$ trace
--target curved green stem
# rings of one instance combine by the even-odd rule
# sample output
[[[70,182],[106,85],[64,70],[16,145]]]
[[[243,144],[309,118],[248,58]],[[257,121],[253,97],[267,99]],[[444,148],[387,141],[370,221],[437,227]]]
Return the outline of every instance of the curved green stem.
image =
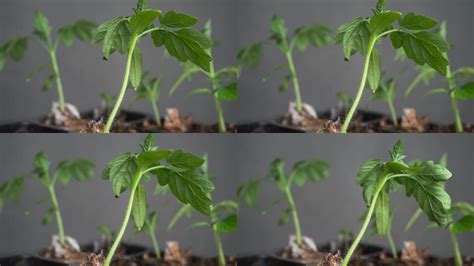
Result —
[[[459,245],[458,243],[456,234],[452,233],[450,233],[451,235],[451,239],[453,246],[454,255],[455,263],[456,266],[462,266],[462,257],[459,249]]]
[[[396,248],[392,235],[391,231],[389,231],[387,235],[387,237],[390,247],[392,255],[394,259],[398,259],[397,249]]]
[[[295,229],[295,233],[296,239],[297,244],[301,244],[302,240],[302,235],[301,230],[298,213],[297,210],[296,205],[292,196],[290,188],[288,187],[285,192],[287,197],[288,203],[290,206],[294,224]]]
[[[397,128],[398,126],[398,120],[396,112],[393,101],[394,100],[390,99],[386,102],[388,102],[388,104],[390,111],[393,123]]]
[[[378,198],[378,196],[382,189],[384,185],[389,178],[385,177],[384,177],[383,181],[378,185],[375,192],[364,222],[361,229],[358,234],[347,253],[342,263],[342,266],[347,266],[351,258],[351,257],[358,245],[366,231],[369,224]]]
[[[455,129],[457,133],[462,133],[463,131],[463,127],[462,123],[459,109],[457,101],[455,97],[454,96],[454,90],[456,89],[456,85],[453,79],[452,78],[452,74],[450,65],[448,65],[447,68],[446,77],[448,84],[449,90],[449,94],[451,102],[452,110],[454,114],[455,118]],[[446,57],[447,59],[447,55],[446,53]]]
[[[213,225],[212,228],[216,244],[217,252],[218,265],[220,266],[224,266],[226,265],[226,261],[224,253],[223,248],[222,242],[220,234],[216,229],[216,225],[217,219],[216,214],[211,211],[211,221]],[[212,211],[212,207],[211,205],[211,209]]]
[[[225,133],[226,131],[226,127],[222,109],[221,103],[220,101],[215,94],[213,94],[215,106],[217,112],[218,118],[218,132],[221,133]],[[218,89],[219,85],[218,81],[216,80],[215,79],[215,73],[214,64],[211,60],[210,65],[210,67],[209,76],[211,80],[212,90],[214,92]]]
[[[156,258],[159,260],[161,260],[161,252],[154,232],[151,232],[150,234],[150,238],[151,238],[155,254],[156,254]]]
[[[58,93],[59,103],[60,109],[63,113],[65,110],[65,102],[61,77],[57,61],[55,49],[49,49],[49,54],[52,65],[53,70],[55,77]]]
[[[61,214],[59,206],[54,188],[54,186],[49,186],[48,189],[50,194],[51,200],[53,205],[57,223],[59,236],[60,240],[60,243],[63,244],[65,243],[65,236],[63,223]]]
[[[108,254],[104,263],[104,266],[109,266],[111,262],[115,252],[126,230],[127,225],[130,218],[134,199],[135,193],[141,178],[142,174],[141,172],[137,172],[134,177],[134,182],[132,186],[129,200],[127,208],[122,225],[112,246],[110,249]]]
[[[352,118],[355,112],[363,94],[365,87],[367,79],[368,71],[370,62],[371,54],[377,39],[373,34],[370,38],[364,66],[362,77],[358,91],[352,105],[341,129],[341,133],[346,133]]]
[[[154,115],[156,122],[157,126],[160,128],[162,127],[161,120],[161,119],[158,108],[156,102],[157,101],[151,100],[151,104],[153,109]]]
[[[419,207],[411,217],[407,223],[404,229],[405,232],[408,232],[409,230],[415,222],[423,212]]]
[[[287,59],[292,80],[295,94],[295,99],[297,111],[300,112],[302,111],[302,101],[300,91],[299,81],[298,80],[295,67],[293,60],[292,54],[291,53],[291,49],[289,49],[285,54]]]
[[[110,115],[109,116],[108,120],[104,129],[104,133],[110,133],[110,130],[114,121],[116,115],[119,109],[125,95],[129,79],[130,70],[132,57],[135,46],[138,39],[138,38],[134,36],[131,41],[130,48],[129,46],[128,54],[125,71],[124,74],[124,78],[122,84],[121,90],[113,109]]]

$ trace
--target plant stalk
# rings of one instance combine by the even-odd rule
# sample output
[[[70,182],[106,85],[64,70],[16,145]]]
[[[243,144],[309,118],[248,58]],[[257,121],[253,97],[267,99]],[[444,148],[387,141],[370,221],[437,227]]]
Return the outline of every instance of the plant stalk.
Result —
[[[418,208],[409,220],[406,225],[404,229],[405,232],[408,232],[411,227],[414,223],[419,217],[423,212],[420,208]]]
[[[285,53],[287,59],[292,80],[295,94],[295,99],[297,111],[300,112],[302,111],[302,102],[301,98],[299,82],[297,76],[296,71],[291,52],[291,50],[290,50]]]
[[[342,266],[347,266],[350,260],[352,255],[357,247],[363,236],[369,224],[374,211],[375,206],[378,198],[378,196],[384,185],[388,179],[387,177],[384,177],[383,181],[378,185],[376,190],[373,196],[373,198],[361,229],[358,234],[347,253],[342,263]]]
[[[154,232],[153,231],[150,235],[150,237],[152,241],[153,246],[155,254],[156,254],[156,258],[159,260],[163,259],[161,258],[161,254],[159,246]]]
[[[459,248],[459,246],[456,234],[452,233],[450,233],[451,235],[451,239],[453,246],[454,255],[455,263],[456,266],[462,266],[462,257]]]
[[[110,249],[108,254],[104,263],[104,266],[109,266],[111,262],[115,252],[126,230],[131,214],[134,198],[135,193],[141,178],[142,174],[141,172],[137,172],[137,173],[134,177],[134,182],[132,187],[128,204],[127,208],[122,225],[111,248]]]
[[[49,186],[48,189],[50,193],[51,198],[54,209],[55,214],[57,223],[59,236],[61,245],[64,245],[65,243],[65,236],[63,223],[61,214],[58,202],[55,191],[54,186]]]
[[[212,212],[212,205],[211,208],[211,221],[213,224],[212,228],[216,244],[217,251],[218,265],[220,266],[224,266],[226,265],[226,261],[223,249],[220,233],[216,230],[216,226],[215,223],[217,222],[217,218],[215,213]]]
[[[211,60],[210,65],[210,69],[209,76],[211,80],[211,82],[213,94],[215,106],[217,112],[218,118],[218,132],[221,133],[225,133],[226,131],[226,127],[222,109],[221,103],[220,101],[214,93],[217,89],[218,89],[219,85],[217,80],[215,80],[215,73],[214,64]]]
[[[116,115],[119,109],[125,95],[127,87],[129,80],[129,78],[131,63],[133,53],[137,41],[137,37],[132,37],[131,43],[128,51],[128,55],[124,74],[124,78],[122,84],[121,90],[113,109],[111,113],[110,114],[103,133],[110,133],[110,130],[114,121]]]
[[[52,65],[53,70],[55,77],[58,93],[59,103],[60,109],[63,113],[65,110],[65,102],[61,77],[57,61],[56,52],[54,49],[49,49],[49,54]]]
[[[371,35],[369,42],[368,48],[365,61],[362,78],[360,84],[357,94],[354,100],[350,110],[347,116],[341,129],[341,133],[346,133],[352,118],[355,112],[363,94],[365,87],[367,79],[369,65],[370,63],[371,54],[377,39],[375,35]]]
[[[156,102],[152,100],[151,103],[153,109],[154,115],[156,122],[157,125],[160,129],[162,126],[161,119],[158,108]]]
[[[446,77],[448,84],[449,90],[449,94],[451,102],[452,109],[455,117],[455,129],[457,133],[462,133],[463,131],[463,127],[461,118],[457,101],[454,96],[454,90],[456,89],[456,85],[452,79],[452,74],[450,65],[448,65],[447,68]],[[446,57],[447,59],[447,55],[446,53]]]
[[[386,102],[388,102],[388,104],[390,111],[392,119],[394,126],[398,127],[398,120],[396,112],[393,101],[394,100],[390,99]]]
[[[389,243],[392,255],[394,259],[398,259],[397,249],[396,248],[392,235],[391,231],[389,231],[387,235],[387,239]]]
[[[290,206],[293,219],[294,223],[296,240],[296,241],[299,246],[302,242],[302,236],[300,224],[298,214],[294,200],[289,187],[286,190],[286,194],[288,202],[288,203]]]

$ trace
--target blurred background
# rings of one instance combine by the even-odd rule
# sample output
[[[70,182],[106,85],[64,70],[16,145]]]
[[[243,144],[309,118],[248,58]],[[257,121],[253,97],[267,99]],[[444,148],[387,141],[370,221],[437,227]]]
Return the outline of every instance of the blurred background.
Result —
[[[200,18],[199,28],[208,20],[212,18],[214,37],[220,43],[214,50],[214,58],[217,69],[235,64],[238,50],[255,41],[260,41],[269,37],[270,19],[275,13],[283,17],[291,34],[295,28],[317,22],[326,24],[334,30],[343,23],[357,16],[369,16],[376,0],[160,0],[150,0],[150,6],[164,11],[175,10],[192,14]],[[66,100],[73,103],[82,111],[100,105],[100,93],[104,91],[110,94],[117,94],[122,80],[125,57],[114,53],[108,61],[103,61],[100,46],[76,42],[72,48],[59,47],[58,60],[62,74]],[[342,46],[331,45],[323,48],[310,48],[304,53],[295,52],[294,58],[300,82],[303,100],[319,110],[324,110],[337,105],[336,93],[341,90],[354,97],[359,83],[363,65],[363,57],[355,56],[348,63],[343,60]],[[130,14],[135,1],[129,0],[71,0],[67,1],[53,0],[30,1],[26,0],[3,0],[0,5],[2,13],[0,17],[0,44],[16,36],[30,34],[32,30],[32,21],[35,9],[40,8],[49,18],[55,30],[82,18],[103,22],[117,16]],[[271,120],[286,113],[289,101],[294,99],[293,90],[281,93],[277,90],[280,80],[287,74],[279,71],[264,84],[261,79],[275,66],[286,61],[276,48],[265,45],[262,63],[256,70],[245,70],[239,82],[239,100],[224,103],[224,113],[227,121],[242,121]],[[47,54],[36,44],[32,42],[22,62],[18,63],[7,62],[5,69],[0,75],[0,121],[31,120],[48,113],[51,107],[51,102],[57,99],[56,89],[46,93],[40,92],[44,75],[38,75],[29,83],[25,83],[26,76],[38,66],[48,61]],[[452,68],[472,65],[474,58],[471,47],[474,40],[472,33],[474,1],[468,0],[453,0],[448,4],[443,0],[393,0],[388,2],[388,8],[406,13],[412,11],[438,19],[447,21],[449,41],[456,46],[449,53]],[[144,57],[144,68],[154,75],[162,76],[162,98],[158,101],[162,115],[167,107],[178,107],[182,114],[192,114],[195,120],[206,123],[217,122],[212,99],[204,95],[185,98],[186,93],[191,89],[209,85],[203,76],[198,76],[191,82],[184,84],[171,99],[167,93],[180,74],[181,69],[174,58],[165,58],[163,50],[154,48],[150,40],[144,39],[141,46]],[[415,107],[420,115],[428,114],[433,122],[452,123],[453,117],[448,97],[444,95],[423,96],[428,89],[423,84],[407,99],[402,94],[417,73],[412,62],[394,62],[394,50],[386,40],[381,46],[383,68],[390,77],[401,71],[395,103],[399,116],[404,107]],[[152,113],[148,102],[133,102],[133,92],[129,91],[122,107]],[[474,122],[474,105],[467,100],[459,103],[464,122]],[[366,92],[360,107],[388,113],[387,107],[384,103],[368,101],[370,92]],[[445,86],[439,76],[429,88]]]
[[[328,161],[331,165],[330,177],[316,184],[309,182],[302,188],[294,186],[293,193],[299,212],[303,234],[312,238],[318,243],[334,240],[341,229],[347,229],[357,233],[361,225],[358,219],[366,209],[362,196],[362,188],[355,183],[355,177],[359,168],[366,160],[375,158],[388,159],[388,151],[398,139],[392,135],[352,135],[348,137],[301,135],[297,138],[289,134],[271,135],[167,135],[155,135],[157,144],[162,148],[182,149],[197,154],[209,154],[209,172],[216,177],[214,200],[236,199],[236,191],[238,186],[251,178],[261,178],[267,174],[271,163],[276,157],[285,160],[287,172],[296,161],[316,158]],[[118,199],[114,197],[110,182],[100,179],[100,173],[108,161],[124,151],[136,152],[145,135],[83,136],[82,135],[5,135],[0,138],[0,160],[2,167],[0,183],[15,175],[26,176],[25,190],[19,202],[15,204],[6,203],[0,218],[0,256],[15,253],[33,252],[50,244],[51,235],[57,231],[55,222],[47,226],[41,226],[41,218],[48,205],[35,205],[36,201],[47,196],[47,190],[30,178],[34,154],[43,150],[50,157],[52,171],[59,161],[84,157],[96,162],[96,178],[80,183],[73,180],[68,187],[57,186],[57,192],[64,219],[66,233],[77,238],[83,244],[99,238],[98,225],[106,225],[115,230],[119,228],[126,208],[128,192]],[[227,254],[242,254],[271,253],[287,244],[289,234],[293,233],[293,222],[280,227],[276,224],[285,206],[275,206],[265,215],[261,215],[262,210],[267,209],[273,201],[282,196],[274,184],[264,182],[255,208],[242,207],[240,213],[239,228],[237,232],[224,234],[224,247]],[[421,138],[415,135],[404,135],[400,137],[405,143],[407,160],[421,159],[438,161],[445,152],[448,157],[448,167],[454,175],[445,185],[452,198],[453,202],[466,201],[473,203],[474,174],[474,140],[468,136],[426,135]],[[181,220],[173,231],[166,231],[166,226],[180,206],[172,197],[151,196],[156,180],[152,180],[147,184],[149,209],[159,209],[160,213],[157,232],[158,240],[162,248],[167,240],[179,240],[182,247],[192,247],[194,254],[209,256],[216,254],[211,231],[204,228],[186,229],[192,223],[203,219],[202,215],[195,215],[190,219]],[[417,206],[413,198],[407,198],[402,190],[391,194],[395,218],[393,229],[394,240],[400,250],[405,240],[415,240],[419,248],[429,248],[432,254],[451,257],[452,250],[448,232],[440,229],[426,229],[428,222],[424,216],[415,224],[411,233],[404,233],[403,228]],[[463,254],[474,256],[472,248],[474,240],[472,233],[459,236],[459,243]],[[124,241],[151,246],[149,239],[143,236],[134,236],[132,223],[127,231]],[[374,237],[365,241],[387,246],[385,239]],[[29,215],[24,214],[29,209]]]

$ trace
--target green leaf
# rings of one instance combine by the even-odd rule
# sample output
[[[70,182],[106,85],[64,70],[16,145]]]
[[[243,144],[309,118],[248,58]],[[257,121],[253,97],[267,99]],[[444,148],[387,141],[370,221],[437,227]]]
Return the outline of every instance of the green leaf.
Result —
[[[445,181],[452,177],[452,174],[447,168],[440,164],[436,164],[432,161],[424,161],[420,163],[416,162],[410,166],[409,172],[420,177],[428,178],[438,182],[441,181]]]
[[[165,14],[165,16],[160,16],[159,20],[162,25],[173,28],[185,28],[190,27],[194,25],[198,22],[198,18],[195,17],[187,14],[181,13],[177,13],[174,11],[170,11]]]
[[[237,57],[237,64],[240,66],[247,66],[253,69],[257,67],[263,55],[262,48],[262,44],[261,42],[257,42],[251,44],[244,48],[239,51]]]
[[[411,30],[427,30],[433,28],[438,22],[435,20],[431,18],[420,15],[417,15],[412,12],[411,12],[407,14],[400,20],[400,26]]]
[[[138,230],[141,230],[145,222],[146,217],[147,213],[146,192],[143,186],[139,184],[135,192],[135,194],[132,207],[132,216],[134,220],[136,226]]]
[[[353,102],[353,100],[346,92],[342,91],[338,91],[336,94],[336,96],[342,103],[345,107],[346,107],[350,106]]]
[[[214,226],[214,230],[217,232],[221,233],[226,232],[233,232],[237,230],[238,224],[238,219],[237,215],[233,214],[234,215],[229,215],[229,216],[223,219],[216,222]]]
[[[106,226],[102,225],[101,225],[97,228],[101,235],[103,235],[105,237],[107,241],[112,241],[114,239],[115,235],[114,231],[110,228]]]
[[[275,41],[275,42],[280,51],[285,52],[288,50],[287,44],[287,36],[288,30],[286,27],[285,22],[283,18],[279,16],[273,16],[271,22],[271,26],[270,30],[272,34],[271,40]]]
[[[7,58],[10,58],[16,62],[20,61],[23,57],[28,47],[28,38],[26,37],[17,37],[7,42],[0,46],[0,71],[3,70]]]
[[[237,87],[237,83],[232,83],[224,87],[216,89],[216,91],[214,91],[214,95],[219,99],[222,100],[231,101],[237,99],[238,95]]]
[[[459,68],[455,71],[451,75],[457,78],[469,78],[474,77],[474,67],[463,67]]]
[[[474,99],[474,82],[470,82],[466,84],[459,88],[456,88],[453,92],[455,98],[459,100],[461,100]]]
[[[85,159],[76,159],[78,160],[61,161],[57,166],[55,175],[63,185],[67,185],[72,177],[79,181],[83,181],[89,179],[94,176],[94,171],[95,165],[92,161]]]
[[[309,161],[302,161],[296,162],[290,175],[290,179],[292,178],[299,187],[303,186],[308,179],[315,182],[320,181],[326,179],[329,175],[329,169],[330,167],[328,162],[319,160],[311,160]]]
[[[142,77],[142,56],[141,52],[139,48],[135,48],[133,52],[132,57],[130,71],[130,82],[133,88],[136,89],[140,86],[140,84]]]
[[[199,43],[202,48],[207,49],[211,48],[213,45],[213,41],[207,36],[203,33],[199,31],[197,31],[193,29],[181,29],[175,32],[175,33],[179,34],[179,35]]]
[[[435,94],[446,94],[450,93],[444,88],[435,88],[433,89],[432,89],[425,93],[424,96],[427,96]]]
[[[51,208],[47,209],[47,210],[43,216],[42,221],[41,220],[42,225],[46,225],[50,224],[54,216],[55,210],[52,206]]]
[[[153,150],[149,151],[143,152],[138,155],[137,162],[138,166],[142,169],[145,169],[155,165],[159,165],[161,160],[165,159],[168,156],[173,152],[170,150]]]
[[[208,222],[202,221],[200,222],[198,222],[194,223],[187,227],[187,229],[189,229],[201,227],[211,227],[211,226]]]
[[[167,228],[168,231],[172,229],[175,225],[182,217],[187,216],[188,218],[192,215],[193,211],[194,211],[192,206],[190,205],[183,205],[180,209],[172,219]]]
[[[288,223],[291,212],[291,208],[288,208],[284,210],[282,214],[277,223],[280,226],[284,225]]]
[[[356,52],[365,55],[367,51],[368,43],[370,39],[370,32],[368,26],[368,20],[362,17],[359,17],[342,25],[338,30],[336,34],[335,41],[337,43],[342,43],[345,59],[349,60],[352,54]]]
[[[41,183],[43,185],[47,187],[51,184],[49,169],[50,163],[45,153],[44,152],[40,152],[35,155],[34,162],[33,161],[34,167],[34,172],[35,176]]]
[[[319,24],[315,24],[310,26],[305,27],[301,27],[295,30],[295,32],[293,36],[293,40],[295,45],[300,52],[304,51],[310,43],[315,47],[321,47],[332,43],[331,33],[331,29],[324,25]]]
[[[390,151],[389,149],[390,158],[391,156],[391,161],[396,162],[400,162],[406,157],[404,154],[404,146],[402,141],[400,140],[399,139]]]
[[[95,22],[87,20],[79,20],[70,26],[63,27],[58,30],[58,36],[59,40],[63,42],[66,47],[70,47],[74,42],[75,38],[76,39],[83,41],[91,42],[95,33],[96,33],[97,25]]]
[[[374,14],[379,14],[385,11],[386,7],[386,0],[378,0],[378,2],[377,2],[375,10],[373,10],[374,12]]]
[[[23,191],[24,185],[24,181],[23,177],[19,176],[14,177],[0,185],[0,213],[1,213],[3,206],[4,199],[6,199],[11,202],[16,202],[18,201],[22,191]]]
[[[388,11],[386,12],[382,12],[378,14],[377,14],[370,18],[369,27],[371,33],[377,35],[378,35],[384,32],[389,28],[392,27],[393,23],[399,19],[400,19],[402,14],[400,12]]]
[[[197,73],[201,71],[199,67],[192,63],[192,62],[189,61],[183,64],[183,72],[177,80],[170,90],[168,95],[171,96],[177,89],[181,84],[187,80],[191,80],[193,76]]]
[[[140,144],[140,146],[143,152],[154,151],[159,147],[156,147],[154,143],[154,138],[152,134],[148,134],[145,138],[143,144]]]
[[[106,22],[98,27],[92,41],[94,43],[101,43],[103,47],[102,51],[105,59],[108,59],[110,54],[117,50],[120,54],[125,54],[128,50],[131,38],[131,32],[129,20],[128,18],[121,16],[118,17]]]
[[[293,75],[289,74],[282,79],[279,85],[278,90],[281,92],[287,91],[289,88],[292,77],[292,76]]]
[[[391,226],[390,211],[390,199],[388,193],[385,191],[381,191],[379,195],[378,196],[374,211],[375,215],[375,222],[377,233],[380,236],[386,236],[389,232]]]
[[[149,235],[151,234],[155,234],[158,217],[158,212],[153,212],[149,214],[145,220],[144,224],[141,231]]]
[[[207,72],[210,70],[210,62],[212,59],[210,55],[206,51],[197,40],[193,39],[187,32],[182,30],[174,32],[166,31],[164,38],[164,44],[169,54],[174,57],[183,62],[191,61],[202,69]]]
[[[403,48],[407,56],[418,64],[421,65],[427,64],[444,76],[446,75],[448,60],[444,57],[443,53],[447,51],[448,44],[437,35],[432,33],[426,32],[419,32],[417,33],[403,33]]]
[[[183,152],[182,150],[176,150],[171,153],[166,159],[167,162],[175,167],[183,169],[193,170],[199,167],[203,164],[205,160],[200,157],[194,155],[190,153]]]
[[[55,74],[51,74],[47,76],[47,77],[44,81],[42,85],[42,91],[48,91],[52,89],[54,82],[56,78],[56,76]]]
[[[260,187],[260,183],[259,180],[249,180],[249,181],[239,187],[237,191],[237,195],[240,201],[244,200],[249,207],[254,207],[257,201],[257,198]]]
[[[458,202],[454,204],[453,203],[452,208],[455,210],[460,212],[461,214],[466,215],[474,215],[474,206],[470,204],[467,202]]]
[[[164,43],[164,37],[166,33],[166,31],[164,30],[157,30],[152,32],[151,33],[151,37],[155,46],[157,47],[161,47]]]
[[[188,97],[199,94],[211,94],[211,90],[207,88],[197,88],[192,90],[188,93],[185,95]]]
[[[289,184],[288,185],[288,180],[284,170],[285,163],[282,159],[276,158],[271,164],[269,176],[275,181],[280,190],[284,191]]]
[[[134,157],[130,152],[126,152],[121,154],[109,163],[110,165],[109,175],[109,179],[112,181],[113,191],[116,197],[119,197],[122,192],[131,187],[133,178],[136,168]]]
[[[380,54],[377,49],[373,49],[370,59],[368,73],[367,80],[368,78],[369,85],[373,92],[377,92],[376,91],[379,86],[380,81],[381,77],[381,61]]]
[[[33,23],[34,33],[39,39],[45,42],[48,40],[52,29],[47,18],[40,10],[36,10],[34,19]]]
[[[457,234],[461,233],[470,232],[474,230],[474,215],[466,215],[451,225],[450,230],[452,233]]]
[[[421,81],[426,85],[427,85],[434,79],[436,71],[429,66],[428,65],[424,65],[420,68],[420,72],[417,76],[410,84],[407,89],[404,96],[408,96],[413,90]]]
[[[143,10],[134,15],[130,18],[130,24],[133,35],[138,35],[140,34],[148,28],[159,15],[160,17],[161,11],[159,10]]]
[[[218,215],[219,213],[230,212],[236,213],[237,212],[239,208],[239,204],[237,202],[230,200],[225,200],[213,206],[212,211],[213,213]]]
[[[362,165],[358,171],[356,179],[357,183],[363,187],[363,196],[365,201],[367,205],[371,204],[378,180],[381,178],[384,172],[383,163],[379,160],[369,160]]]

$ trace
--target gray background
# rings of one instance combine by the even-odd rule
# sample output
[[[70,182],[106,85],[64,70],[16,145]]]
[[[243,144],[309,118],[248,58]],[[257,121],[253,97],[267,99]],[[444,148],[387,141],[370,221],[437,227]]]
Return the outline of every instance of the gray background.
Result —
[[[214,51],[215,64],[217,68],[234,64],[237,51],[251,42],[267,38],[271,15],[276,14],[284,17],[290,30],[316,22],[323,22],[334,29],[353,17],[370,15],[376,0],[179,0],[150,1],[152,6],[166,11],[172,9],[190,13],[202,19],[200,26],[210,17],[214,23],[214,38],[223,41]],[[113,55],[108,62],[102,61],[100,47],[79,43],[68,49],[61,47],[58,52],[59,64],[62,72],[66,98],[83,110],[99,105],[101,91],[117,94],[122,81],[124,56]],[[310,48],[303,54],[296,52],[295,61],[300,80],[303,100],[322,110],[337,105],[336,92],[341,90],[355,96],[362,70],[363,58],[356,56],[349,62],[344,62],[341,46],[331,46],[318,49]],[[125,0],[72,0],[68,1],[46,0],[32,2],[28,0],[3,0],[1,4],[0,29],[0,42],[31,32],[31,23],[35,8],[41,8],[49,18],[54,28],[71,23],[77,19],[84,18],[102,22],[118,15],[130,14],[130,9],[135,1]],[[243,121],[273,119],[287,111],[288,101],[293,99],[293,90],[283,93],[277,92],[277,85],[284,73],[276,73],[269,82],[263,84],[260,79],[274,66],[284,62],[284,57],[274,48],[265,46],[263,62],[255,71],[245,71],[240,81],[239,100],[223,104],[227,121]],[[5,70],[0,75],[1,92],[0,121],[32,119],[49,112],[51,100],[56,100],[56,90],[45,94],[40,91],[42,78],[38,76],[30,83],[25,83],[24,79],[35,67],[47,61],[46,53],[33,43],[23,61],[18,64],[8,62]],[[471,49],[473,20],[472,13],[474,2],[469,0],[452,0],[449,5],[444,0],[423,0],[417,1],[399,0],[389,2],[389,8],[404,12],[413,11],[447,21],[449,31],[448,38],[456,47],[449,53],[453,68],[472,64],[474,57]],[[208,85],[202,76],[183,86],[174,97],[169,98],[165,95],[178,76],[180,68],[173,58],[163,58],[163,50],[154,48],[148,39],[141,44],[145,55],[144,66],[154,75],[161,74],[163,95],[159,103],[162,115],[166,107],[177,106],[183,114],[192,113],[195,120],[210,123],[216,121],[212,98],[204,96],[183,97],[189,89]],[[429,114],[433,121],[451,123],[453,119],[448,98],[443,95],[422,97],[427,88],[418,88],[410,99],[405,99],[401,94],[415,75],[412,62],[399,63],[392,60],[394,52],[387,41],[381,45],[384,69],[392,76],[405,66],[409,67],[403,75],[399,85],[396,106],[399,114],[403,107],[416,107],[419,114]],[[133,103],[133,93],[129,91],[123,106],[145,111],[150,112],[149,103]],[[473,122],[474,107],[470,101],[460,103],[464,121]],[[382,103],[369,103],[367,99],[370,93],[366,93],[360,106],[385,112],[388,108]],[[438,80],[432,87],[445,85]]]
[[[234,198],[237,186],[249,178],[262,177],[266,174],[271,161],[277,157],[283,158],[287,163],[287,171],[295,161],[317,158],[329,161],[332,166],[330,178],[317,184],[308,183],[304,188],[293,188],[295,200],[299,208],[303,233],[313,238],[319,243],[335,238],[340,229],[345,228],[355,231],[359,230],[360,224],[357,219],[365,209],[360,186],[355,184],[355,174],[362,163],[371,158],[387,159],[387,151],[397,139],[389,135],[319,136],[302,135],[296,138],[292,135],[280,135],[240,135],[236,136],[220,135],[156,135],[156,143],[163,148],[183,149],[199,154],[208,153],[210,162],[210,172],[218,177],[214,197],[216,201]],[[58,186],[58,195],[63,213],[66,232],[83,243],[98,238],[97,226],[103,224],[118,229],[126,207],[127,195],[115,200],[109,182],[98,178],[107,161],[124,151],[137,151],[144,135],[90,136],[86,138],[78,135],[4,135],[0,140],[1,182],[14,175],[27,175],[31,171],[34,154],[41,150],[48,154],[54,168],[59,160],[86,157],[97,162],[97,178],[81,183],[74,182],[66,188]],[[403,135],[409,159],[438,160],[444,152],[448,154],[448,166],[455,176],[445,185],[454,200],[474,202],[473,155],[474,141],[469,136],[425,135],[422,139],[414,135]],[[224,234],[224,250],[230,254],[241,254],[269,252],[286,245],[288,235],[293,232],[292,223],[279,228],[276,223],[283,206],[275,207],[265,216],[260,216],[260,210],[269,206],[272,201],[281,195],[273,185],[268,183],[263,186],[258,208],[241,208],[239,231],[233,234]],[[27,180],[25,193],[17,205],[7,204],[0,218],[0,254],[8,254],[25,251],[31,251],[49,244],[50,235],[55,232],[55,224],[40,226],[41,215],[47,206],[34,207],[29,216],[24,215],[25,210],[31,208],[36,200],[46,195],[45,189],[32,180]],[[401,191],[392,194],[392,205],[396,211],[396,222],[393,229],[394,239],[400,249],[404,240],[416,240],[420,248],[429,247],[434,254],[445,256],[452,255],[449,236],[445,231],[438,229],[427,231],[423,230],[428,221],[423,217],[416,225],[410,234],[403,233],[403,226],[416,208],[416,202]],[[149,196],[150,207],[162,209],[157,236],[162,247],[166,240],[177,239],[186,247],[192,246],[195,253],[205,255],[216,254],[211,233],[205,229],[185,230],[186,226],[202,217],[195,216],[191,221],[184,220],[170,233],[163,229],[179,206],[172,200]],[[474,255],[472,248],[474,241],[472,233],[460,236],[460,246],[464,254]],[[133,237],[130,225],[124,240],[150,245],[149,240],[143,237]],[[385,245],[385,240],[375,237],[369,241]],[[151,181],[148,190],[150,194],[156,181]]]

